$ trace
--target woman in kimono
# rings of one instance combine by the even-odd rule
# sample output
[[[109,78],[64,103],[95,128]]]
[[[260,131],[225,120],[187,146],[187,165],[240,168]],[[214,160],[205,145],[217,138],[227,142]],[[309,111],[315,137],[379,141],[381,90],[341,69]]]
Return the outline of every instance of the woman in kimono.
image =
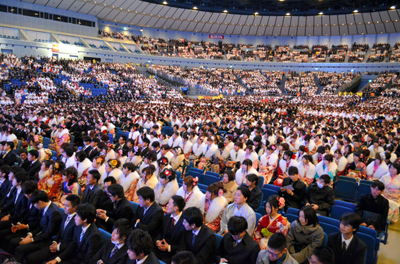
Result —
[[[155,168],[151,163],[149,166],[144,168],[142,171],[141,178],[138,182],[136,187],[136,191],[143,187],[143,186],[147,186],[153,189],[157,186],[158,182],[159,182],[154,172],[155,172]],[[138,198],[136,194],[135,194],[134,202],[138,201]]]
[[[75,159],[76,162],[74,167],[77,169],[78,173],[78,182],[82,188],[83,187],[86,186],[86,183],[88,172],[92,165],[92,163],[87,157],[85,151],[81,151],[77,153],[76,152]]]
[[[344,157],[339,149],[336,149],[334,153],[334,160],[337,166],[337,176],[341,176],[345,175],[347,164],[347,159]]]
[[[266,212],[267,214],[261,217],[255,230],[253,236],[254,240],[259,243],[262,238],[269,238],[272,234],[277,233],[281,233],[286,236],[290,228],[290,224],[287,218],[278,213],[279,207],[280,207],[279,202],[279,196],[273,194],[268,200],[265,205]]]
[[[400,197],[400,163],[394,163],[389,166],[389,173],[386,174],[379,180],[385,184],[385,191],[382,195],[389,200],[389,210],[388,219],[394,222],[397,222],[399,217]]]
[[[349,164],[353,162],[353,150],[351,145],[346,145],[344,148],[343,156],[347,159],[347,164]]]
[[[81,188],[77,181],[78,179],[78,173],[75,167],[69,167],[62,171],[63,188],[63,192],[61,197],[59,201],[55,202],[60,208],[64,208],[64,204],[67,196],[73,194],[77,194],[75,195],[81,196]]]
[[[276,169],[278,165],[278,156],[274,153],[275,149],[275,145],[271,145],[271,146],[266,147],[266,152],[261,156],[260,161],[259,169],[260,175],[264,177],[265,178],[265,182],[270,182]]]
[[[366,178],[366,170],[367,172],[366,166],[362,161],[364,157],[362,153],[360,152],[357,152],[353,153],[353,159],[354,161],[348,166],[348,170],[347,171],[346,176],[355,178],[364,179]]]
[[[122,164],[123,166],[126,162],[127,158],[127,151],[123,149],[115,149],[115,158],[119,160],[121,165],[120,165],[119,169],[123,170],[122,169]]]
[[[330,176],[331,182],[333,182],[337,174],[337,166],[335,162],[333,160],[333,155],[330,154],[326,154],[321,162],[317,164],[316,169],[316,179],[318,179],[321,175],[326,174]]]
[[[155,194],[155,201],[163,208],[164,212],[165,214],[167,210],[166,206],[168,203],[170,198],[174,195],[175,195],[179,188],[179,186],[176,177],[175,171],[167,168],[160,172],[159,177],[159,181],[154,190]]]
[[[180,168],[183,164],[185,157],[184,155],[181,147],[174,147],[172,151],[173,155],[173,156],[171,159],[170,163],[173,169],[176,170],[180,169]]]
[[[68,129],[66,129],[64,125],[59,125],[58,128],[59,133],[57,135],[56,140],[55,138],[54,150],[57,151],[57,152],[59,155],[61,150],[60,148],[63,143],[68,143],[70,142],[70,138]]]
[[[198,179],[191,176],[190,176],[183,178],[183,184],[179,189],[176,194],[177,195],[181,196],[185,200],[186,204],[184,209],[186,209],[190,207],[198,207],[203,213],[204,211],[204,195],[200,190],[197,185],[198,181]]]
[[[103,175],[105,171],[105,156],[103,155],[99,156],[97,156],[93,159],[91,167],[88,170],[88,171],[95,170],[99,171],[100,175]]]
[[[104,179],[110,176],[114,177],[117,182],[122,175],[123,174],[121,170],[118,168],[121,166],[121,162],[117,159],[112,159],[107,161],[105,167],[105,171],[102,176],[100,182],[102,184],[104,184]]]
[[[377,179],[379,180],[380,179],[386,174],[389,172],[389,169],[386,163],[382,159],[381,155],[376,153],[374,162],[371,162],[367,167],[367,178],[368,180]]]
[[[290,177],[288,175],[289,166],[290,167],[292,166],[297,167],[297,161],[295,160],[295,156],[292,151],[288,150],[284,152],[283,159],[282,158],[279,162],[278,173],[278,178],[275,180],[274,185],[279,186],[281,186],[284,178]]]
[[[134,147],[130,149],[128,153],[128,158],[126,159],[126,163],[132,163],[136,166],[138,167],[142,160],[141,153],[141,149],[136,147]]]
[[[316,168],[314,164],[312,162],[312,156],[310,155],[303,155],[302,160],[297,166],[299,173],[300,180],[304,182],[307,186],[311,184],[314,180],[316,175]]]
[[[245,184],[246,176],[249,174],[254,174],[259,175],[259,174],[254,168],[252,165],[252,161],[249,159],[245,159],[242,164],[241,168],[236,171],[235,179],[238,186]]]
[[[123,174],[120,178],[119,180],[119,184],[124,187],[125,196],[128,200],[129,201],[133,201],[137,186],[138,180],[139,182],[140,177],[136,170],[136,166],[132,163],[125,163],[123,166]]]
[[[214,232],[218,232],[220,228],[220,223],[223,213],[225,209],[228,204],[226,199],[223,195],[224,191],[222,182],[217,182],[208,186],[205,196],[204,203],[204,223]]]
[[[225,197],[228,203],[230,203],[234,201],[236,191],[238,186],[236,183],[235,179],[235,175],[233,171],[225,171],[225,173],[223,175],[223,179],[222,181],[224,192],[223,196]]]

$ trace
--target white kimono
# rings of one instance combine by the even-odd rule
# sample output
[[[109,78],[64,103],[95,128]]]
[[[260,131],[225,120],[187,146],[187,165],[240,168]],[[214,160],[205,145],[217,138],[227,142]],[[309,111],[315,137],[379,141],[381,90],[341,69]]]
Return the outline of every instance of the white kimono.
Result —
[[[82,174],[88,169],[92,166],[92,163],[87,157],[84,161],[80,162],[76,162],[75,165],[76,170],[77,168],[78,174],[78,178],[81,178]]]
[[[111,149],[109,152],[108,151],[105,157],[105,160],[106,162],[111,159],[115,159],[115,154],[114,150]]]
[[[232,161],[234,161],[238,162],[243,159],[243,156],[245,156],[245,151],[243,149],[239,149],[236,153],[235,149],[232,149],[230,153],[230,157]]]
[[[158,183],[159,182],[156,176],[153,174],[147,182],[145,184],[143,178],[140,178],[140,180],[138,182],[136,190],[138,190],[143,187],[146,186],[150,187],[150,188],[154,189]]]
[[[318,163],[316,167],[317,177],[318,179],[321,175],[325,174],[335,176],[337,172],[337,166],[335,162],[331,162],[329,168],[325,167],[324,169],[324,161],[320,161],[322,162]],[[331,178],[331,182],[333,179],[334,178]],[[331,172],[331,175],[328,173]]]
[[[115,178],[118,183],[118,179],[119,180],[122,175],[123,177],[123,172],[118,168],[116,168],[114,169],[110,172],[109,173],[105,172],[103,173],[101,178],[100,181],[101,184],[104,184],[104,180],[106,177],[110,177],[111,176]]]
[[[201,155],[203,151],[203,149],[206,144],[204,143],[203,143],[199,146],[197,142],[195,145],[194,143],[192,150],[195,156],[197,156],[197,157]]]
[[[215,155],[215,153],[218,149],[218,146],[214,144],[211,144],[211,146],[208,146],[207,144],[203,147],[203,151],[202,153],[205,157],[210,159],[211,157]]]
[[[217,196],[212,200],[208,210],[206,213],[205,218],[205,223],[212,223],[219,216],[223,213],[225,209],[228,204],[226,198],[223,196]]]
[[[159,181],[154,190],[155,194],[155,200],[159,205],[163,206],[167,204],[172,196],[176,194],[179,188],[178,182],[175,178],[173,181],[168,182],[166,186],[164,187]]]
[[[124,191],[124,193],[128,190],[132,182],[136,180],[140,179],[140,178],[139,174],[135,171],[134,171],[125,176],[126,175],[121,175],[119,179],[119,184],[123,187]]]
[[[281,169],[282,173],[284,173],[288,174],[288,171],[291,166],[297,167],[298,164],[296,160],[294,159],[290,159],[289,164],[287,164],[287,161],[283,159],[282,158],[279,162],[279,168]]]
[[[65,164],[65,168],[71,167],[75,167],[75,162],[76,164],[75,157],[75,152],[71,157],[67,158],[62,157],[64,158],[62,160]]]
[[[268,166],[274,167],[272,166],[277,165],[278,157],[275,153],[270,154],[272,155],[268,155],[265,153],[261,156],[260,161],[260,163],[265,167],[270,167]]]
[[[303,162],[300,162],[297,166],[299,173],[300,177],[304,178],[305,177],[309,178],[310,179],[314,179],[316,175],[316,169],[315,165],[310,162],[308,163],[309,167],[307,171],[305,169]]]
[[[379,145],[377,150],[374,149],[374,145],[372,145],[368,148],[370,151],[370,157],[374,159],[376,154],[379,153],[379,154],[385,151],[384,150],[382,147],[380,147]]]
[[[249,174],[254,174],[259,175],[258,171],[253,168],[254,167],[249,167],[251,168],[248,168],[248,172],[243,172],[245,171],[241,168],[236,171],[235,180],[238,186],[242,186],[240,185],[245,184],[246,176]]]
[[[170,163],[173,169],[176,170],[179,168],[179,167],[183,162],[185,158],[183,154],[182,154],[178,156],[173,156],[171,160],[170,159]]]
[[[229,228],[227,227],[229,219],[233,216],[241,216],[245,218],[248,224],[248,226],[247,233],[252,236],[255,228],[256,220],[256,216],[254,210],[246,203],[238,210],[236,204],[232,203],[233,204],[228,205],[225,210],[221,219],[220,225],[220,229],[218,233],[219,234],[221,235]]]
[[[204,199],[205,195],[202,193],[198,187],[199,186],[194,186],[192,193],[188,195],[186,193],[183,189],[183,187],[180,187],[178,191],[177,190],[176,195],[178,195],[185,199],[186,203],[184,210],[190,207],[195,207],[199,208],[203,213],[204,211]]]
[[[184,154],[188,154],[191,153],[191,152],[193,145],[190,141],[187,141],[183,147],[184,142],[183,141],[180,143],[180,147],[184,150],[183,151]]]
[[[389,173],[389,169],[387,165],[383,160],[382,163],[378,166],[376,170],[375,170],[374,166],[375,162],[371,162],[367,167],[367,176],[377,179],[381,179],[385,174]]]
[[[335,163],[337,164],[337,171],[340,172],[344,171],[346,167],[348,162],[346,158],[343,156],[342,155],[338,162],[337,163],[335,159]]]

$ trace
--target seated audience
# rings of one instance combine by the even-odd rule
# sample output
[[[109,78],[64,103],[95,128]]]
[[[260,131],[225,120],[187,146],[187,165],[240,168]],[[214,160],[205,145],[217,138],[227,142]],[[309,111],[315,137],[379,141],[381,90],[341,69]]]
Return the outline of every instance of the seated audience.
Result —
[[[134,229],[128,239],[127,244],[128,249],[127,252],[129,258],[133,263],[150,264],[158,264],[160,263],[156,256],[152,251],[153,247],[153,242],[151,236],[146,232],[140,229]]]
[[[334,204],[335,197],[333,189],[330,186],[331,181],[329,175],[324,174],[319,177],[316,183],[312,183],[308,188],[306,194],[305,200],[306,202],[306,206],[311,206],[315,210],[317,214],[323,215],[327,215],[328,211]]]
[[[285,199],[285,210],[290,207],[300,209],[304,200],[306,191],[306,186],[303,182],[299,180],[298,170],[297,167],[291,166],[288,171],[288,177],[283,180],[282,186],[278,194]]]
[[[298,264],[298,262],[292,257],[288,251],[286,244],[286,237],[281,233],[274,233],[268,240],[268,245],[267,249],[261,250],[258,255],[257,259],[256,264],[268,264],[272,263],[293,264]]]

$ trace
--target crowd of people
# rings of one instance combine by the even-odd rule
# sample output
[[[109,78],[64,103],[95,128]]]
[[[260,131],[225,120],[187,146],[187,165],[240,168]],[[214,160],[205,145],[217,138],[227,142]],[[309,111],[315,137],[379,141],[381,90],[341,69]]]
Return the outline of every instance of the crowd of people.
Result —
[[[316,86],[314,72],[303,72],[297,73],[296,71],[292,71],[287,74],[287,78],[285,84],[285,89],[289,95],[295,96],[300,93],[309,96],[315,95],[317,93],[318,89],[317,84]]]
[[[321,92],[321,95],[331,95],[333,94],[341,87],[352,81],[356,75],[352,72],[348,72],[347,74],[343,72],[338,73],[334,72],[318,72],[317,74],[321,86],[324,86]]]

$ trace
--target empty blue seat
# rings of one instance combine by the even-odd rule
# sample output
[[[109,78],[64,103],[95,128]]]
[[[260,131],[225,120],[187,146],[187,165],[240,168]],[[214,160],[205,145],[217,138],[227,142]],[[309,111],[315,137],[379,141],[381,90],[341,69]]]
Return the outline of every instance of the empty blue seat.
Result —
[[[357,183],[355,179],[353,179],[355,181],[353,181],[346,179],[342,179],[342,177],[341,176],[337,182],[336,181],[335,193],[335,197],[338,198],[349,201],[355,201],[356,199]],[[350,177],[345,177],[351,179]]]
[[[280,188],[279,186],[276,186],[272,184],[264,184],[263,188],[264,188],[276,191],[277,192],[279,192]]]
[[[43,137],[43,148],[48,148],[50,140],[51,139],[47,137]]]
[[[290,214],[286,214],[285,216],[290,223],[291,223],[299,218],[298,217],[297,215]]]
[[[219,174],[215,172],[209,171],[208,171],[204,174],[206,175],[214,177],[218,179],[220,179],[221,178]]]
[[[365,261],[366,264],[376,264],[377,258],[377,251],[375,247],[375,238],[367,234],[359,232],[358,233],[357,231],[356,236],[364,242],[367,246],[367,251]]]
[[[259,176],[258,186],[260,189],[260,191],[263,187],[264,183],[264,177],[263,176]]]
[[[206,193],[208,185],[203,184],[199,183],[198,184],[198,188],[204,193]]]
[[[223,236],[218,234],[215,234],[216,238],[216,249],[217,251],[215,252],[218,252],[220,246]]]
[[[256,216],[256,222],[255,226],[257,227],[259,219],[263,216],[261,214],[256,212],[255,214]]]
[[[324,232],[328,234],[328,235],[333,234],[340,232],[340,228],[336,226],[326,223],[322,222],[319,223],[321,227],[324,231]]]
[[[100,228],[97,229],[99,230],[103,240],[103,242],[105,242],[111,239],[111,234],[104,230]]]
[[[131,204],[133,208],[134,213],[136,213],[137,210],[139,206],[140,205],[132,201],[130,201]]]
[[[212,176],[205,174],[206,175],[202,175],[202,179],[201,183],[202,183],[206,185],[207,185],[207,186],[219,181],[219,179],[213,176]]]
[[[275,195],[276,195],[279,193],[275,190],[268,189],[266,188],[262,188],[261,190],[263,194],[263,201],[267,201],[268,200],[270,196]]]
[[[320,223],[325,223],[338,227],[340,226],[340,223],[338,219],[336,219],[325,216],[318,215],[317,217],[318,217]]]
[[[337,205],[333,205],[331,209],[331,217],[339,220],[341,216],[345,213],[353,213],[354,211],[354,209],[347,207]]]
[[[334,204],[337,205],[350,208],[354,210],[355,212],[356,208],[356,204],[344,201],[339,200],[335,200]]]
[[[288,207],[287,214],[292,214],[297,216],[298,215],[300,210],[295,208],[290,207],[289,209]]]

